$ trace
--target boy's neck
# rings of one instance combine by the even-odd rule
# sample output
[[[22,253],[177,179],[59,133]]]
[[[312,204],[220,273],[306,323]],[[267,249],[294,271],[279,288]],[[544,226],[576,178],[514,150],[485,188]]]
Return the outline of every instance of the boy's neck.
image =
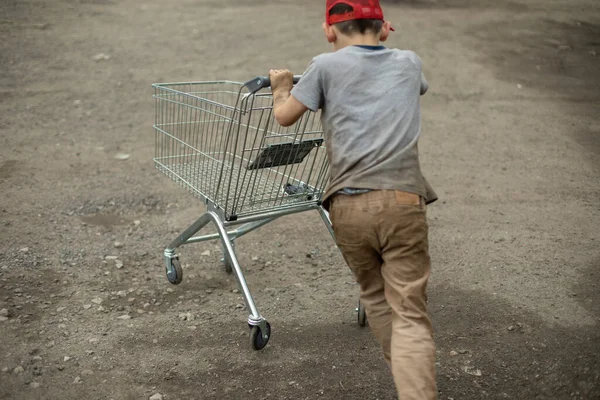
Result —
[[[380,46],[379,36],[370,34],[366,34],[356,34],[351,36],[339,35],[337,39],[334,43],[334,50],[340,50],[343,48],[350,46],[362,45],[363,46]]]

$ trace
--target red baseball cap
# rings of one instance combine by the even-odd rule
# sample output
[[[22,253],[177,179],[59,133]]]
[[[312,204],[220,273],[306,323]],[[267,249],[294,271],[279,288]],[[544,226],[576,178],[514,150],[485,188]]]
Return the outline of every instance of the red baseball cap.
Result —
[[[326,23],[329,25],[351,20],[364,19],[372,19],[384,21],[383,11],[378,0],[327,0],[326,7]],[[344,14],[336,15],[330,15],[330,9],[339,4],[345,4],[352,7],[354,10]],[[391,31],[395,31],[392,27]]]

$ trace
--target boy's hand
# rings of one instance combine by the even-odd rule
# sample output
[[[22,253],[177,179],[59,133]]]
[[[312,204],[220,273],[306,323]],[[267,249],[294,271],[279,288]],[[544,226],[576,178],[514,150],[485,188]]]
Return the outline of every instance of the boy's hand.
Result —
[[[274,69],[269,71],[269,75],[271,82],[272,93],[283,91],[290,92],[293,87],[293,73],[286,69]]]

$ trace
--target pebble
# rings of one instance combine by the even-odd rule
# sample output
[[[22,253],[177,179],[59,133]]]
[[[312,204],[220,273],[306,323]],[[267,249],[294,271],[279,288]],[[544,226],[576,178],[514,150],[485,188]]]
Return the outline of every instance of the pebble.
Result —
[[[122,298],[126,296],[127,296],[127,291],[121,290],[123,291],[118,291],[117,294],[117,296],[122,297]]]
[[[12,291],[15,293],[22,293],[22,289],[20,288],[16,288]]]
[[[95,338],[91,338],[87,341],[91,344],[97,344],[99,343],[99,339]]]
[[[130,154],[124,153],[120,153],[118,154],[114,157],[118,160],[124,161],[130,158]]]
[[[153,394],[153,395],[149,397],[149,400],[163,400],[163,395],[159,393],[157,393]]]
[[[90,309],[92,306],[91,304],[85,304],[84,306],[83,304],[83,308],[86,310]]]
[[[1,309],[0,312],[0,316],[7,317],[9,317],[9,313],[8,309],[4,308],[6,309]]]
[[[141,223],[141,221],[139,220],[134,220],[133,222],[135,226],[139,226]]]
[[[38,355],[32,357],[32,361],[35,362],[42,361],[42,357]]]
[[[9,318],[4,316],[0,316],[0,322],[3,322],[8,320]]]
[[[122,269],[124,265],[122,261],[118,260],[116,260],[115,263],[116,268],[118,269]]]
[[[515,327],[511,325],[512,326],[507,327],[507,328],[508,331],[512,331],[516,328]]]
[[[34,388],[38,388],[40,387],[40,383],[36,382],[31,382],[29,385],[29,387],[36,389]]]
[[[63,360],[64,362],[68,362],[71,358],[72,357],[66,356],[65,356]]]
[[[81,375],[86,376],[92,375],[95,373],[91,370],[83,370],[82,372],[81,370]]]
[[[20,374],[24,373],[24,370],[22,366],[19,366],[15,368],[14,367],[13,372],[15,374]]]
[[[3,367],[1,371],[4,373],[7,373],[9,370],[9,368],[7,367]]]
[[[28,247],[23,247],[25,248],[21,248],[20,251],[20,252],[25,253],[26,253],[30,250],[29,249]]]
[[[78,376],[73,380],[73,384],[78,384],[82,382],[81,378]]]
[[[454,351],[450,351],[450,356],[457,356],[458,354],[458,352]]]
[[[110,256],[105,256],[105,260],[109,261],[113,261],[118,259],[118,256],[112,256],[108,255]]]
[[[103,299],[99,297],[96,297],[91,300],[92,303],[99,305],[103,303]]]
[[[123,243],[116,241],[114,243],[114,247],[117,248],[121,248],[123,247]]]
[[[119,316],[118,319],[123,320],[130,320],[132,317],[130,315],[126,314],[125,315]]]
[[[210,256],[211,253],[210,250],[207,250],[203,252],[202,251],[201,256]]]

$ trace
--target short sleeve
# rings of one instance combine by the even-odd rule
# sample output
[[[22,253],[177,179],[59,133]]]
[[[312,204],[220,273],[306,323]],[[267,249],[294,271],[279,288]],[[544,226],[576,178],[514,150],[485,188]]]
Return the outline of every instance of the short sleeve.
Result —
[[[420,94],[423,95],[427,92],[429,88],[429,84],[425,77],[424,73],[422,71],[422,62],[420,58],[416,53],[412,52],[415,58],[415,61],[417,65],[420,72],[420,78],[421,82],[420,87]]]
[[[291,92],[291,93],[296,99],[310,110],[316,111],[323,106],[323,90],[321,74],[315,58],[310,63],[299,82],[294,87]]]

